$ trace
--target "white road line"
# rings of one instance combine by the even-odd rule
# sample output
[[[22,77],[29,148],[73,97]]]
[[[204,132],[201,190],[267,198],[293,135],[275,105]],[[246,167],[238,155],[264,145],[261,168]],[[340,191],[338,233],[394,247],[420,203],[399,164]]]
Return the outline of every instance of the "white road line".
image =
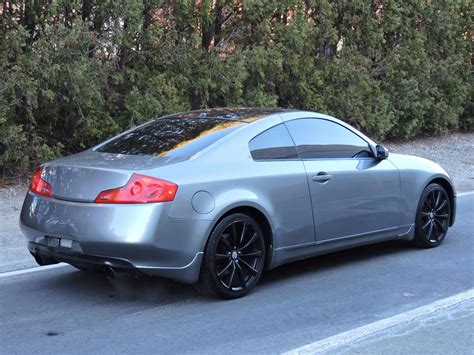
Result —
[[[60,264],[55,264],[49,265],[30,268],[19,270],[7,272],[0,273],[0,278],[19,275],[31,273],[48,270],[63,267],[69,265],[65,263],[58,263]]]
[[[457,197],[467,196],[469,195],[473,195],[474,193],[474,191],[468,191],[466,192],[462,192],[457,194]]]
[[[393,327],[404,324],[411,321],[457,304],[474,298],[474,288],[444,299],[439,300],[432,303],[403,313],[363,326],[335,335],[287,352],[285,355],[308,354],[319,354],[339,347]]]

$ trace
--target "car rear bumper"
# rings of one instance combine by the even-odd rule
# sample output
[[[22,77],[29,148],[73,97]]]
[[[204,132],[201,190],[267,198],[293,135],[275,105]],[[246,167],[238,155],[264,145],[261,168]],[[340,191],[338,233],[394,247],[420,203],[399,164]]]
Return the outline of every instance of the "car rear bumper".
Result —
[[[81,267],[100,269],[110,267],[115,268],[119,271],[137,271],[147,275],[171,278],[182,282],[193,283],[198,280],[205,242],[212,226],[212,221],[187,219],[172,219],[168,217],[169,203],[130,205],[114,205],[72,202],[47,198],[28,192],[20,215],[20,226],[28,241],[28,248],[32,254],[72,264]],[[68,242],[67,247],[60,241]]]
[[[153,276],[160,276],[188,283],[192,283],[196,282],[199,275],[199,271],[203,253],[201,252],[197,253],[194,259],[189,264],[182,267],[137,267],[129,260],[107,256],[80,253],[72,251],[59,247],[53,247],[29,241],[28,246],[29,251],[36,257],[40,256],[44,260],[47,258],[55,262],[65,262],[80,268],[93,269],[107,272],[111,269],[113,273],[124,272],[134,274],[143,274]]]

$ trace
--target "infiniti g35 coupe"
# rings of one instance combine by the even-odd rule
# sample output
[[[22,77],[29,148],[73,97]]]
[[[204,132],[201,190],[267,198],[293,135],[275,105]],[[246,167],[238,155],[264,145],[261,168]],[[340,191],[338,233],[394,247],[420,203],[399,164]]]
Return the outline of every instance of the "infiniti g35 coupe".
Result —
[[[21,212],[20,223],[28,242],[28,249],[40,265],[65,262],[83,270],[94,269],[103,270],[111,277],[117,272],[125,271],[165,277],[196,285],[199,290],[225,298],[236,298],[245,295],[256,285],[263,271],[292,261],[338,250],[391,239],[411,240],[422,248],[436,247],[442,242],[455,219],[456,194],[446,170],[431,161],[413,156],[393,154],[344,122],[323,114],[302,111],[240,108],[203,110],[171,115],[148,122],[81,153],[43,164],[35,172]]]

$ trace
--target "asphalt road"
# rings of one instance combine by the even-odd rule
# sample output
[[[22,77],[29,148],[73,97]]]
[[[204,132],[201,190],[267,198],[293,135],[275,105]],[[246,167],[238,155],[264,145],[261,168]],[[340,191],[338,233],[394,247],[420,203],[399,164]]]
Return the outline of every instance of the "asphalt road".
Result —
[[[416,249],[402,242],[389,242],[337,253],[287,265],[265,273],[258,287],[247,297],[229,302],[201,297],[189,286],[162,279],[121,277],[110,281],[100,274],[79,272],[69,266],[20,275],[0,277],[0,353],[186,353],[277,353],[286,351],[417,308],[474,288],[474,195],[459,197],[457,221],[441,247],[428,250]],[[474,347],[473,331],[474,305],[468,302],[429,317],[399,326],[341,349],[357,353],[405,353],[411,350],[416,353],[446,353],[446,349],[468,354]]]

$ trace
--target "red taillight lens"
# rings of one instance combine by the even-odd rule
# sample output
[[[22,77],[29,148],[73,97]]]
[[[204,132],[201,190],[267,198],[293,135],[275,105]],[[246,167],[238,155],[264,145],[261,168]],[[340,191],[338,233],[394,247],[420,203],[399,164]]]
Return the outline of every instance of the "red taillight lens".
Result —
[[[35,171],[34,175],[30,184],[30,191],[31,191],[42,196],[49,197],[53,196],[52,195],[52,189],[51,185],[44,180],[42,178],[43,169],[41,167],[37,167]]]
[[[166,202],[174,200],[178,187],[176,184],[160,179],[134,173],[126,185],[122,187],[103,191],[95,198],[95,203],[101,203],[116,204],[149,203]]]

